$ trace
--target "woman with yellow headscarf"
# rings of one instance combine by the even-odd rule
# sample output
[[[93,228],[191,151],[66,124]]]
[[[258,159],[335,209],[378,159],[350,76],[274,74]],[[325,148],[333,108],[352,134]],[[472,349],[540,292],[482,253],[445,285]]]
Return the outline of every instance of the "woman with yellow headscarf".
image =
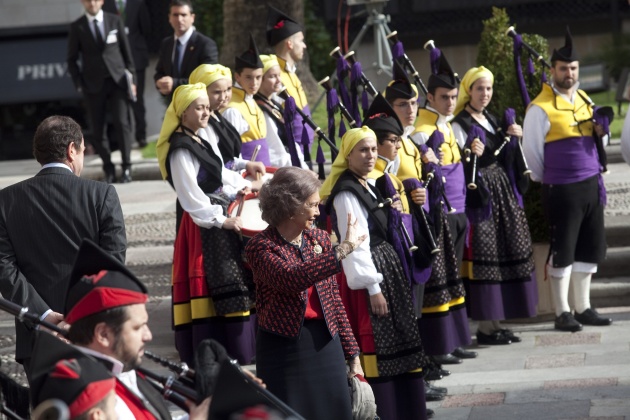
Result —
[[[183,362],[193,363],[195,349],[203,339],[214,338],[226,347],[229,354],[243,363],[250,363],[255,353],[255,319],[249,312],[253,302],[248,286],[251,282],[251,274],[242,267],[241,249],[242,245],[238,236],[242,223],[239,217],[226,217],[227,206],[234,196],[230,197],[223,191],[221,159],[213,151],[211,146],[196,134],[207,125],[209,113],[209,102],[205,83],[179,86],[174,92],[172,102],[167,109],[157,146],[158,161],[164,178],[170,183],[177,193],[177,231],[173,261],[172,284],[173,319],[177,349]]]
[[[226,106],[231,88],[231,73],[230,69],[219,64],[202,64],[193,71],[189,78],[190,83],[202,83],[207,86],[210,108],[210,113],[207,126],[199,130],[199,136],[208,142],[217,156],[221,158],[224,169],[222,173],[224,192],[232,194],[246,187],[257,189],[261,187],[261,181],[256,181],[251,182],[240,175],[244,169],[254,179],[258,178],[256,173],[265,174],[265,165],[260,162],[252,162],[241,157],[241,138],[234,126],[221,115],[220,110]]]
[[[361,351],[361,358],[366,378],[374,391],[378,416],[385,419],[426,419],[426,408],[422,370],[427,363],[415,316],[410,287],[400,260],[393,247],[387,241],[388,209],[387,204],[377,189],[367,181],[368,175],[374,168],[377,156],[377,136],[370,128],[365,127],[348,130],[343,137],[339,153],[333,164],[332,172],[321,187],[320,197],[326,201],[327,211],[332,217],[335,230],[338,238],[344,238],[347,230],[345,223],[336,223],[346,219],[345,215],[351,214],[358,219],[358,234],[368,234],[367,238],[342,263],[344,275],[340,287],[346,311]]]
[[[461,270],[467,289],[468,314],[474,320],[479,321],[477,340],[479,344],[502,345],[520,342],[520,338],[511,331],[502,327],[499,320],[514,318],[526,318],[536,315],[537,287],[533,272],[534,268],[530,233],[521,200],[522,186],[518,180],[522,173],[516,170],[515,154],[522,131],[521,127],[513,122],[502,127],[498,120],[486,110],[492,98],[494,75],[486,68],[482,66],[469,69],[462,80],[452,127],[459,144],[463,146],[472,130],[482,130],[486,143],[483,153],[477,161],[478,190],[483,190],[484,194],[468,190],[466,204],[469,223],[469,232]],[[506,138],[511,143],[504,143]]]

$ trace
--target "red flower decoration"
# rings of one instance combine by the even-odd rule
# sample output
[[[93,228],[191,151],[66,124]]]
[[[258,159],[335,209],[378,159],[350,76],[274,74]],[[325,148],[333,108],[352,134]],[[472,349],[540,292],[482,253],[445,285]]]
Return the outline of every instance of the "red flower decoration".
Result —
[[[279,21],[274,27],[274,29],[280,29],[284,27],[284,25],[285,21],[283,20]]]

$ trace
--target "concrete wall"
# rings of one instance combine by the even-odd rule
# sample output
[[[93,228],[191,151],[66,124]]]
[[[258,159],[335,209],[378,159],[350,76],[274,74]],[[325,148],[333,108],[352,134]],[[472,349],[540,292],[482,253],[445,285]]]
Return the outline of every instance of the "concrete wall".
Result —
[[[83,8],[79,0],[0,0],[0,29],[33,26],[55,25],[70,23],[81,15]]]

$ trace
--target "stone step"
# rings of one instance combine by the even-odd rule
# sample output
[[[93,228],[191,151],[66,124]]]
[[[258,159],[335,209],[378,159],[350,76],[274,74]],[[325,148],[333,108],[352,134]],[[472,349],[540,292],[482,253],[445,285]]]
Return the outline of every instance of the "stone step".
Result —
[[[608,249],[606,260],[598,266],[598,271],[593,277],[600,278],[612,278],[630,275],[630,246],[624,246],[622,247],[613,247]]]
[[[626,215],[607,215],[605,218],[606,238],[609,248],[630,246],[630,218]]]
[[[606,307],[627,306],[630,301],[630,277],[626,276],[625,277],[607,278],[594,278],[591,287],[591,302],[592,306],[600,308]]]
[[[609,145],[605,148],[607,157],[608,163],[620,163],[624,162],[624,160],[621,153],[621,148],[620,144],[615,142]]]

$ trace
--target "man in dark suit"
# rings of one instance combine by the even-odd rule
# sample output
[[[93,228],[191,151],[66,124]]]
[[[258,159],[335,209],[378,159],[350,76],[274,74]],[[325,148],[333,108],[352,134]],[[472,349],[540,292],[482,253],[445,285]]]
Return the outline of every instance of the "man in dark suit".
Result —
[[[160,93],[170,99],[174,90],[180,85],[187,84],[190,73],[201,64],[218,64],[218,49],[216,43],[211,39],[196,31],[193,26],[195,17],[190,0],[172,0],[169,7],[169,22],[174,30],[174,36],[169,36],[162,41],[160,48],[158,61],[154,78],[156,87]]]
[[[114,187],[100,182],[80,178],[85,148],[81,127],[71,118],[63,116],[51,116],[44,120],[36,130],[33,147],[34,156],[43,167],[34,177],[0,190],[0,292],[2,296],[41,315],[46,321],[63,326],[63,306],[71,272],[82,238],[89,238],[118,260],[124,263],[127,246],[124,221],[120,203]],[[28,374],[32,347],[33,325],[16,322],[16,361],[23,363]]]
[[[145,73],[149,63],[149,56],[147,42],[147,38],[150,34],[151,28],[151,19],[146,5],[144,0],[105,0],[103,7],[103,11],[111,13],[118,14],[125,25],[125,29],[131,49],[137,78],[136,89],[137,100],[131,104],[135,119],[135,137],[137,142],[140,147],[146,147],[146,113],[144,99]]]
[[[81,0],[86,13],[71,24],[69,33],[67,58],[68,70],[78,90],[83,94],[92,126],[92,144],[103,161],[106,183],[116,182],[115,169],[111,159],[109,143],[103,136],[107,113],[111,110],[111,118],[117,142],[121,151],[123,172],[121,182],[131,182],[131,166],[130,153],[133,140],[133,119],[129,104],[130,95],[135,97],[135,71],[131,51],[122,21],[115,15],[101,11],[104,0]]]

